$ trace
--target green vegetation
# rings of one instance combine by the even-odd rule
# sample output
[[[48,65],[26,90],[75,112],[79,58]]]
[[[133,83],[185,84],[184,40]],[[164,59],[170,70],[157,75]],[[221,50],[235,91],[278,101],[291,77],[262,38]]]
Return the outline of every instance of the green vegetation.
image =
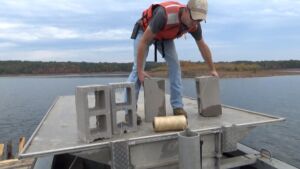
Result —
[[[30,74],[60,74],[83,73],[103,73],[124,72],[130,72],[132,67],[132,63],[98,63],[76,62],[42,62],[22,61],[0,61],[0,75],[7,75]],[[161,65],[161,63],[157,64],[153,63],[150,63],[146,65],[148,69],[151,69]]]
[[[101,63],[73,62],[44,62],[22,61],[0,61],[0,75],[13,75],[26,74],[30,75],[49,74],[70,74],[74,73],[78,74],[89,73],[103,73],[126,72],[130,72],[132,67],[132,63]],[[258,71],[270,70],[291,69],[300,69],[300,60],[288,60],[286,61],[246,61],[224,62],[220,62],[216,63],[217,70],[223,72],[250,72],[255,73]],[[188,74],[193,75],[193,72],[203,72],[209,70],[206,64],[202,62],[198,62],[182,61],[181,64],[183,74]],[[166,64],[162,63],[147,62],[146,70],[153,72],[166,72],[167,68]]]

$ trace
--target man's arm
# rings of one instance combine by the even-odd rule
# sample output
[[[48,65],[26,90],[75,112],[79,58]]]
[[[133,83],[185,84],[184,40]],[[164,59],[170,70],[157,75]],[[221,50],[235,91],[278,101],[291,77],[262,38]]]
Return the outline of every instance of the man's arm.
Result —
[[[162,6],[161,8],[160,6],[158,7],[156,7],[153,12],[153,17],[149,23],[149,24],[140,40],[138,47],[137,60],[137,64],[138,76],[141,83],[145,82],[144,81],[144,77],[150,77],[143,69],[143,62],[145,54],[145,50],[147,47],[155,37],[158,32],[163,29],[164,25],[165,25],[167,20],[163,18],[166,18],[166,13]]]
[[[151,30],[149,26],[148,26],[143,35],[138,45],[137,60],[137,65],[138,77],[141,83],[145,82],[144,81],[145,76],[147,77],[151,77],[144,71],[143,67],[143,63],[145,52],[145,51],[147,47],[151,42],[154,38],[156,34],[154,34]]]
[[[211,52],[208,46],[203,39],[202,37],[200,40],[196,40],[197,45],[202,56],[205,61],[209,67],[211,72],[211,75],[218,77],[219,76],[214,65],[212,58]]]

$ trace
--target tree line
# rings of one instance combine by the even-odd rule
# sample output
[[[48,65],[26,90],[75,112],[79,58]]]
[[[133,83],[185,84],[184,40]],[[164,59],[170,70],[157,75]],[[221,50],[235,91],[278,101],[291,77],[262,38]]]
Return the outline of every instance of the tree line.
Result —
[[[125,72],[130,72],[132,68],[132,63],[112,63],[102,62],[98,63],[76,62],[51,62],[31,61],[0,61],[0,75],[4,75],[31,74],[68,74],[75,73],[73,74],[82,73],[104,73]],[[161,63],[147,63],[147,69],[151,69],[157,67],[161,65]]]
[[[132,63],[113,63],[101,62],[97,63],[79,62],[52,62],[30,61],[0,61],[0,75],[7,75],[30,74],[69,74],[73,73],[77,74],[86,73],[103,73],[126,72],[130,72],[132,68]],[[223,62],[217,62],[216,64],[219,71],[243,71],[248,69],[259,70],[264,70],[287,69],[293,69],[300,68],[300,60],[287,60],[283,61],[245,61]],[[146,70],[156,70],[161,68],[159,67],[165,67],[165,63],[147,62],[146,66]],[[180,63],[186,67],[189,67],[189,64],[197,64],[205,66],[205,63],[201,62],[194,62],[184,61]]]

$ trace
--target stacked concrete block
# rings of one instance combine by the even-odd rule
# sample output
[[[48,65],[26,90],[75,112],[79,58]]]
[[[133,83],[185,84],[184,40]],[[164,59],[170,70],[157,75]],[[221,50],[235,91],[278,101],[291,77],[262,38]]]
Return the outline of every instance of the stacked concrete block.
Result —
[[[145,121],[148,122],[152,122],[156,116],[166,116],[165,94],[165,82],[163,79],[147,78],[144,82],[144,99],[145,117]]]
[[[196,83],[197,98],[198,106],[198,110],[199,114],[206,117],[210,117],[217,116],[222,114],[222,108],[220,98],[219,80],[217,77],[209,76],[201,76],[203,77],[198,77],[195,79]]]
[[[137,116],[136,111],[137,102],[135,96],[135,87],[134,83],[124,82],[126,83],[111,83],[109,84],[111,88],[111,102],[112,120],[112,124],[113,134],[120,134],[120,133],[136,131],[137,129]],[[120,114],[120,112],[124,112],[125,110],[126,115],[125,119],[126,123],[118,124],[118,118]]]
[[[111,138],[112,134],[111,123],[111,119],[110,96],[110,87],[101,85],[94,85],[90,86],[78,86],[76,90],[76,102],[77,122],[79,134],[79,137],[86,142],[91,142],[97,139],[104,138]]]

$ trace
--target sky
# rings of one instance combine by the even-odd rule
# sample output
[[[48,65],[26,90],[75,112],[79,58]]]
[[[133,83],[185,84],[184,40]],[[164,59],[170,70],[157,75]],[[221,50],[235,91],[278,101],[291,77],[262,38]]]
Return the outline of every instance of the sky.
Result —
[[[141,16],[141,12],[153,3],[157,3],[162,1],[143,0],[31,0],[0,0],[0,60],[52,61],[101,62],[133,62],[133,41],[129,38],[134,24]],[[248,60],[252,61],[271,60],[300,60],[300,0],[228,0],[224,1],[218,0],[208,0],[208,15],[206,23],[201,23],[204,39],[212,51],[213,61],[227,61]],[[186,38],[175,39],[177,52],[180,60],[199,61],[203,60],[191,35],[187,35]],[[147,60],[153,62],[153,48],[151,47]],[[178,2],[186,4],[188,0],[182,0]],[[159,61],[164,61],[159,55]]]

